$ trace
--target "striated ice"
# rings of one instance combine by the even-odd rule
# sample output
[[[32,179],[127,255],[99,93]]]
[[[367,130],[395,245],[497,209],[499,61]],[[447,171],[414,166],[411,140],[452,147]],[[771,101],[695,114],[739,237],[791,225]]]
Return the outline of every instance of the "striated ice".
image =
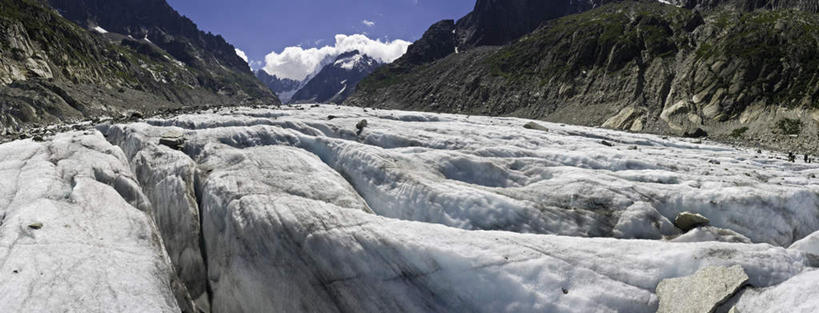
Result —
[[[809,177],[819,172],[819,165],[786,163],[770,153],[759,154],[722,145],[539,122],[540,130],[525,129],[528,120],[322,106],[303,110],[233,109],[123,125],[103,125],[95,132],[62,134],[43,143],[21,141],[0,145],[0,311],[24,312],[160,312],[198,309],[219,312],[656,312],[659,304],[655,289],[663,279],[685,277],[709,266],[742,266],[752,286],[737,300],[739,312],[765,312],[777,305],[811,309],[812,255],[795,242],[819,230],[817,182]],[[711,224],[682,235],[670,221],[686,210],[709,218]],[[169,132],[186,138],[174,149],[158,143]],[[367,119],[367,128],[358,136],[356,122]],[[41,230],[27,227],[42,222]]]

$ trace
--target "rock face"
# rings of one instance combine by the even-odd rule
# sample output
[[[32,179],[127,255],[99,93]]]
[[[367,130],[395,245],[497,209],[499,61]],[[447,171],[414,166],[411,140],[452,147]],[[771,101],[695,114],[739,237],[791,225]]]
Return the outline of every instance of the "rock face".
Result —
[[[110,30],[106,33],[83,29],[40,1],[4,0],[0,4],[0,101],[2,105],[0,117],[0,133],[14,133],[27,126],[65,121],[72,122],[99,116],[117,116],[129,110],[147,112],[193,106],[278,103],[275,97],[255,79],[247,66],[237,63],[235,53],[231,56],[225,53],[231,46],[218,37],[199,32],[193,23],[179,16],[162,1],[151,1],[149,11],[135,8],[140,1],[99,2],[93,5],[84,1],[54,1],[55,5],[70,5],[72,18],[79,11],[86,18],[76,19],[83,26],[102,25]],[[134,21],[134,10],[143,13],[139,22]]]
[[[405,55],[398,59],[395,63],[405,66],[413,66],[425,64],[445,57],[455,52],[456,47],[458,47],[458,41],[456,33],[455,24],[454,20],[443,20],[434,24],[423,34],[421,38],[409,46]]]
[[[674,221],[674,225],[680,229],[684,232],[688,231],[701,226],[706,226],[710,223],[709,219],[701,215],[696,213],[686,212],[682,212],[675,217]]]
[[[806,11],[762,10],[747,12],[719,8],[704,13],[661,3],[642,1],[625,1],[606,5],[583,13],[558,18],[504,47],[479,47],[453,54],[422,67],[386,66],[362,81],[357,90],[345,103],[349,105],[488,115],[516,116],[585,125],[606,126],[618,129],[679,135],[697,133],[727,140],[754,141],[774,148],[819,150],[816,134],[819,127],[810,116],[818,109],[813,97],[819,90],[817,70],[810,56],[819,54],[819,40],[804,29],[819,29],[819,14]],[[787,117],[804,126],[790,131],[777,125]]]
[[[450,55],[465,51],[479,46],[495,46],[509,43],[534,30],[549,20],[571,14],[582,12],[614,0],[562,0],[550,1],[528,0],[477,0],[474,10],[456,22],[452,20],[443,20],[434,24],[424,33],[422,37],[410,46],[404,56],[374,73],[379,77],[392,77],[393,75],[405,73],[418,66],[438,60]]]
[[[298,81],[290,79],[277,77],[277,76],[268,74],[263,68],[255,72],[256,77],[272,91],[276,94],[283,103],[287,103],[298,90],[306,84],[306,81]]]
[[[334,61],[323,68],[305,85],[296,92],[290,101],[292,103],[342,103],[348,96],[354,92],[359,81],[384,64],[356,50],[340,54]]]
[[[727,7],[731,9],[751,11],[758,9],[766,9],[770,10],[777,9],[798,9],[814,13],[819,12],[819,3],[808,0],[667,0],[666,2],[692,9],[706,10],[710,10]]]
[[[190,66],[219,72],[217,65],[221,65],[244,75],[235,77],[237,79],[246,79],[251,74],[248,64],[236,54],[234,47],[228,43],[219,35],[203,32],[189,19],[179,14],[164,0],[122,0],[114,2],[102,0],[48,0],[49,4],[60,12],[62,16],[84,27],[99,26],[110,32],[126,35],[139,39],[146,38],[178,60]]]
[[[510,42],[534,30],[545,22],[555,18],[582,12],[608,2],[614,2],[610,0],[559,0],[553,1],[531,0],[478,0],[473,11],[458,21],[456,26],[459,46],[464,50],[474,47],[502,45]]]
[[[749,278],[741,266],[737,265],[730,267],[707,267],[698,271],[692,276],[662,280],[658,286],[656,292],[659,299],[659,307],[656,313],[702,313],[713,312],[718,305],[726,301],[748,282]]]

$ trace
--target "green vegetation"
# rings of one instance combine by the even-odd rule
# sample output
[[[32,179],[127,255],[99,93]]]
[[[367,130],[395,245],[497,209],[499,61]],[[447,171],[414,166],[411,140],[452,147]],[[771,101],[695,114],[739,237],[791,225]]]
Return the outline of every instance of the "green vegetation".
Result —
[[[616,72],[640,60],[643,53],[659,58],[673,57],[684,44],[681,32],[683,27],[693,16],[691,11],[657,3],[636,2],[610,4],[587,12],[558,19],[551,22],[515,43],[502,49],[484,61],[492,75],[505,78],[511,82],[529,81],[532,77],[539,77],[538,81],[555,76],[569,78],[584,70],[596,67],[603,67],[610,73]]]
[[[797,135],[801,133],[802,125],[802,121],[798,119],[783,118],[785,119],[780,120],[776,123],[776,127],[785,135]]]
[[[743,136],[749,129],[748,127],[742,127],[740,128],[735,129],[731,132],[730,136],[734,138],[739,138]]]

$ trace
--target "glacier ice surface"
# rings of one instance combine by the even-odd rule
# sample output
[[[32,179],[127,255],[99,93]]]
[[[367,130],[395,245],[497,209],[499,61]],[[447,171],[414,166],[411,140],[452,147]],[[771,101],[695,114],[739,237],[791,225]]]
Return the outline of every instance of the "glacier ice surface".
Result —
[[[662,279],[691,275],[703,267],[741,265],[753,285],[737,301],[739,312],[763,312],[778,305],[799,305],[805,312],[819,308],[809,297],[816,273],[800,240],[819,230],[818,182],[810,176],[819,173],[818,165],[785,162],[769,152],[759,153],[717,144],[538,122],[550,131],[524,129],[528,120],[321,106],[302,110],[237,108],[123,125],[102,125],[97,131],[62,134],[44,143],[21,141],[0,145],[0,311],[173,311],[194,306],[220,312],[655,312],[658,304],[655,289]],[[703,214],[712,225],[683,234],[669,222],[683,210]],[[157,143],[168,131],[181,132],[186,139],[181,152]],[[355,124],[366,118],[369,125],[357,136]],[[33,222],[43,222],[42,230],[27,228]]]

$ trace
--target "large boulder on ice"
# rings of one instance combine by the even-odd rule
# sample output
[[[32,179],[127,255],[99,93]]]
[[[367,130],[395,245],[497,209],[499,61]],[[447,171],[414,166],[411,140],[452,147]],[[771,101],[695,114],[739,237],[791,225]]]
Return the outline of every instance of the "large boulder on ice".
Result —
[[[749,278],[741,266],[737,265],[730,267],[707,267],[700,270],[691,276],[662,280],[656,290],[659,301],[659,308],[657,313],[695,313],[712,312],[716,307],[729,299],[744,285],[748,282]]]
[[[680,229],[684,232],[687,232],[695,228],[708,225],[710,222],[710,220],[702,215],[686,211],[678,214],[674,221],[674,225]]]
[[[181,131],[175,130],[170,130],[165,132],[159,140],[159,144],[163,145],[179,150],[183,147],[185,140],[184,135]]]

